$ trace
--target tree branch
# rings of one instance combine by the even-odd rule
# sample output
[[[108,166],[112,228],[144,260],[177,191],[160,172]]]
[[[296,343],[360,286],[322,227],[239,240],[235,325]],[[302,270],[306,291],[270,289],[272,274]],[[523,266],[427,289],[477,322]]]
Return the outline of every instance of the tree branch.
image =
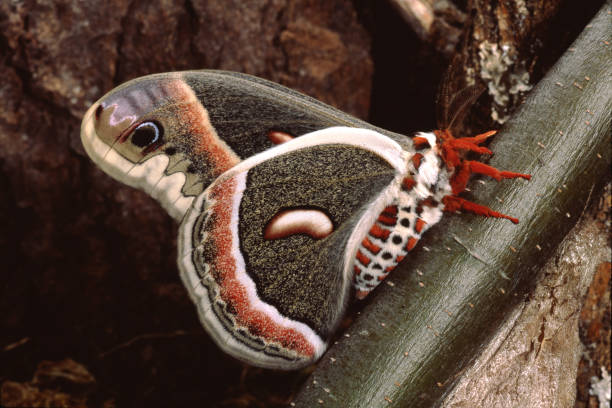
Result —
[[[596,193],[606,180],[611,159],[610,142],[612,100],[610,26],[610,3],[608,1],[572,46],[537,86],[491,147],[497,154],[491,163],[494,167],[533,174],[531,182],[511,181],[478,185],[472,200],[521,219],[519,225],[467,215],[448,216],[427,234],[420,248],[391,277],[395,286],[384,285],[373,294],[362,314],[339,341],[324,357],[294,402],[297,407],[319,406],[319,399],[327,406],[354,407],[358,406],[379,407],[429,406],[439,404],[494,332],[508,315],[530,292],[538,278],[538,271],[579,218],[591,190]],[[476,252],[486,263],[471,254]]]

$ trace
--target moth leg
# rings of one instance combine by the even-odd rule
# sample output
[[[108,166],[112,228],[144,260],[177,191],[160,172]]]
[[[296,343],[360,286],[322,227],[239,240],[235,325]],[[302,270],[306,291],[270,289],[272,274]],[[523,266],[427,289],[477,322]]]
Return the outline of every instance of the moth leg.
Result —
[[[459,138],[459,140],[463,140],[467,142],[473,143],[478,145],[478,144],[482,143],[488,139],[490,137],[496,134],[497,132],[496,130],[492,130],[472,137],[467,137]]]
[[[483,163],[475,161],[466,161],[461,164],[461,168],[456,172],[452,178],[451,183],[453,194],[458,194],[465,190],[470,174],[482,174],[493,178],[498,181],[502,179],[523,178],[530,181],[531,175],[507,171],[502,171]]]
[[[448,195],[443,197],[442,201],[445,206],[444,211],[452,212],[460,210],[487,217],[503,218],[511,221],[517,225],[519,221],[518,219],[495,211],[485,206],[469,201],[457,196],[452,195]]]
[[[449,131],[438,131],[437,136],[442,139],[440,145],[445,154],[450,162],[457,165],[460,161],[458,154],[458,150],[466,150],[473,151],[480,154],[493,154],[488,148],[479,146],[479,145],[498,132],[495,129],[472,137],[454,138]],[[416,136],[412,140],[417,149],[421,148],[428,144],[427,138]]]
[[[531,180],[531,175],[513,172],[507,171],[502,171],[483,163],[475,161],[467,161],[463,163],[468,165],[471,173],[487,175],[499,181],[502,179],[523,178],[527,180]]]
[[[490,149],[477,145],[482,141],[476,142],[472,141],[473,138],[465,137],[467,138],[452,139],[447,141],[442,144],[442,147],[446,154],[449,154],[449,151],[453,151],[456,155],[459,149],[460,150],[472,151],[479,154],[494,154]]]

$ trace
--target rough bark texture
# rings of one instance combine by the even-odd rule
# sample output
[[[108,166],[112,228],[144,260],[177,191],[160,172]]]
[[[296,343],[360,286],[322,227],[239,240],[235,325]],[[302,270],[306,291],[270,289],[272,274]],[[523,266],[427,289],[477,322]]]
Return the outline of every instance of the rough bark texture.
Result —
[[[430,43],[439,51],[448,56],[452,55],[455,51],[457,45],[462,36],[463,28],[467,18],[466,14],[456,6],[453,2],[446,0],[389,0],[421,39]]]
[[[93,166],[84,153],[78,137],[81,115],[93,101],[121,82],[148,73],[184,69],[212,68],[236,70],[261,76],[302,91],[364,119],[372,99],[371,120],[391,130],[406,132],[433,127],[434,93],[446,59],[416,37],[386,3],[355,0],[189,0],[185,2],[130,0],[91,2],[72,0],[0,1],[0,256],[2,260],[0,292],[0,406],[21,406],[48,403],[55,406],[285,406],[310,372],[279,373],[247,367],[222,354],[201,329],[194,309],[178,279],[175,262],[176,225],[155,202],[142,193],[116,183]],[[541,13],[540,2],[528,3],[530,25],[520,33],[531,33],[543,45],[530,48],[535,80],[552,64],[598,6],[567,8],[554,41],[548,42],[546,32],[558,22]],[[490,13],[479,21],[492,33],[497,30],[484,22],[497,14],[471,3],[462,13]],[[375,87],[371,98],[373,67],[370,51],[371,34],[377,63],[373,79]],[[479,43],[469,36],[464,49],[477,49]],[[477,123],[486,123],[490,115],[483,108]],[[436,42],[434,48],[446,50],[449,44]]]
[[[482,119],[488,117],[486,123],[498,126],[505,123],[526,94],[544,73],[539,59],[548,45],[551,29],[555,23],[554,18],[559,9],[560,1],[516,0],[493,2],[486,0],[469,0],[468,5],[468,14],[473,16],[466,28],[466,37],[454,56],[455,64],[460,67],[455,74],[447,77],[447,87],[456,92],[474,84],[483,84],[486,90],[478,115],[480,119],[477,123],[483,127]],[[474,124],[474,120],[466,122]]]
[[[503,326],[486,347],[472,367],[464,374],[455,389],[442,406],[446,408],[489,407],[573,407],[576,396],[576,374],[583,351],[580,341],[578,327],[584,297],[599,267],[610,259],[609,228],[595,216],[600,211],[597,200],[592,207],[555,252],[540,273],[542,277],[535,289],[525,302],[517,306]],[[605,342],[605,333],[597,331],[597,339]]]

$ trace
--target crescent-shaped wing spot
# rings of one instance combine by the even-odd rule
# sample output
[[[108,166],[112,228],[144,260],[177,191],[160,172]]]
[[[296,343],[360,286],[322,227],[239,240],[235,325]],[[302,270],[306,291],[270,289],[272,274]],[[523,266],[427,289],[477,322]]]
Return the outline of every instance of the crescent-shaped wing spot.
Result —
[[[333,232],[333,224],[329,216],[320,210],[312,209],[291,209],[280,211],[269,221],[264,230],[264,239],[271,240],[283,238],[296,234],[306,234],[315,239],[320,239],[324,238]]]
[[[293,139],[294,137],[290,134],[285,132],[277,131],[269,131],[268,133],[268,137],[270,141],[276,145],[278,145],[289,141]]]

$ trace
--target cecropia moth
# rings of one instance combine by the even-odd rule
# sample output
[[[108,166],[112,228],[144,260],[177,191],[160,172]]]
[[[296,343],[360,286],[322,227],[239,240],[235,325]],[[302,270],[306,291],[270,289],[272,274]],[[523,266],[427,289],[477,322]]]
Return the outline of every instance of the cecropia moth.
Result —
[[[464,210],[487,216],[518,220],[458,197],[473,172],[499,179],[520,177],[529,179],[528,175],[503,171],[464,158],[466,152],[492,153],[481,145],[494,131],[473,137],[454,138],[448,130],[427,131],[408,137],[377,128],[308,97],[268,81],[241,74],[217,71],[191,71],[152,75],[130,81],[105,95],[89,109],[83,120],[81,138],[86,151],[98,166],[117,180],[150,193],[180,225],[178,240],[178,265],[182,279],[199,312],[201,322],[222,349],[237,358],[257,366],[290,370],[313,363],[323,354],[352,297],[363,298],[380,283],[415,246],[423,233],[442,218],[443,211]]]

